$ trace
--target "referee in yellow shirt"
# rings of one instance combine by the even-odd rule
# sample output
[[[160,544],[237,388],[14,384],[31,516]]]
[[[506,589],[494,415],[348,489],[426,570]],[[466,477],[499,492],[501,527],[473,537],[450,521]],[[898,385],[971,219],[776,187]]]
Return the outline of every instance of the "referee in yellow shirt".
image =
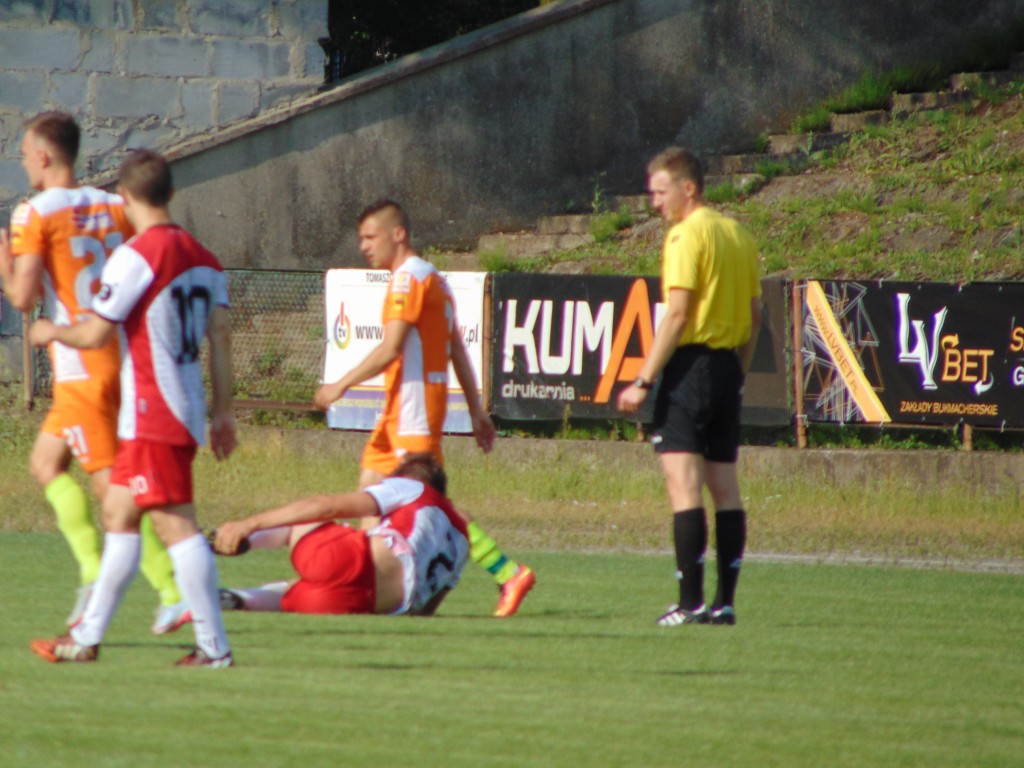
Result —
[[[652,205],[670,225],[663,249],[662,290],[666,311],[636,380],[619,394],[618,408],[625,413],[637,412],[660,375],[654,408],[652,442],[660,460],[672,511],[680,599],[656,620],[661,627],[688,624],[735,624],[734,598],[746,539],[746,513],[742,506],[736,464],[739,442],[742,389],[761,321],[759,269],[756,242],[738,222],[704,206],[704,173],[700,160],[688,150],[672,147],[660,153],[648,164],[648,185]],[[714,503],[718,578],[715,600],[709,607],[704,598],[704,562],[708,539],[707,519],[701,490],[706,483]]]

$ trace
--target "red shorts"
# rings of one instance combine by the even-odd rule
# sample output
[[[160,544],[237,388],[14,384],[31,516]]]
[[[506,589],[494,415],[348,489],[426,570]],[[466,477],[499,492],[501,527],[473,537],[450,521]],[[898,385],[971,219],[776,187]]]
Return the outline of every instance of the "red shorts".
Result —
[[[301,578],[283,596],[281,607],[283,611],[310,614],[371,614],[375,612],[376,600],[376,570],[366,532],[327,522],[301,538],[291,553],[292,564]]]
[[[137,507],[143,509],[189,504],[193,502],[193,485],[192,466],[197,450],[196,446],[177,446],[145,440],[125,440],[120,444],[110,480],[112,484],[126,486],[131,490]]]

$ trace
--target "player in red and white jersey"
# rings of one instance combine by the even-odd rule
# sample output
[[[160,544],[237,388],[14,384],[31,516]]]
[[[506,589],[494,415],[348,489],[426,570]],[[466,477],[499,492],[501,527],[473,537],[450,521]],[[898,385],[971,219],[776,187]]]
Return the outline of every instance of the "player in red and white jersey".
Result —
[[[61,324],[70,324],[91,316],[91,305],[107,255],[134,233],[120,196],[78,183],[73,170],[80,143],[80,129],[71,114],[47,111],[27,121],[21,147],[23,163],[30,185],[40,193],[16,207],[12,217],[10,239],[0,230],[0,278],[12,304],[24,312],[33,310],[42,292],[46,316]],[[79,565],[80,584],[77,603],[66,621],[70,626],[78,621],[99,570],[101,541],[85,492],[67,471],[73,456],[90,476],[92,488],[101,501],[106,492],[117,446],[116,430],[119,396],[120,351],[116,337],[98,349],[80,350],[55,342],[49,345],[54,399],[32,450],[29,465],[56,514],[59,527]],[[152,631],[158,634],[181,627],[187,609],[176,587],[170,558],[149,523],[144,527],[143,570],[162,600]]]
[[[409,452],[430,452],[442,463],[441,441],[447,405],[449,361],[464,392],[476,442],[486,454],[493,446],[497,430],[480,402],[475,375],[460,335],[451,290],[441,274],[412,248],[409,217],[398,203],[384,199],[367,207],[358,218],[359,245],[372,268],[389,270],[392,274],[383,309],[383,338],[380,344],[338,381],[321,385],[314,397],[314,405],[325,411],[352,387],[384,371],[386,395],[385,408],[368,441],[362,457],[361,488],[376,483],[392,471]],[[499,586],[499,602],[494,614],[498,617],[513,616],[537,579],[531,569],[506,556],[476,521],[468,517],[472,559],[490,572]]]
[[[102,285],[92,305],[96,313],[76,325],[62,326],[45,319],[34,323],[29,334],[37,346],[56,340],[82,350],[103,345],[119,328],[123,336],[122,399],[119,422],[120,443],[103,511],[107,531],[99,576],[81,622],[61,638],[33,641],[32,650],[48,661],[92,661],[98,657],[99,644],[139,565],[139,528],[143,515],[150,516],[174,563],[176,579],[192,613],[197,649],[178,663],[185,666],[231,667],[233,663],[217,595],[217,572],[212,553],[196,523],[193,501],[192,464],[198,447],[204,440],[205,406],[199,356],[201,339],[208,338],[213,396],[210,442],[217,459],[227,458],[236,445],[231,393],[230,340],[226,278],[218,261],[190,235],[172,222],[168,208],[173,191],[169,164],[159,154],[140,149],[122,164],[118,179],[126,212],[139,234],[113,253],[102,274]]]
[[[227,278],[216,258],[183,228],[169,221],[155,224],[116,250],[103,273],[103,284],[93,304],[97,315],[120,325],[126,358],[120,372],[123,400],[117,433],[122,440],[143,439],[180,446],[202,445],[206,420],[205,394],[198,350],[215,307],[228,307]]]
[[[290,585],[273,584],[255,588],[221,590],[223,603],[242,610],[271,610],[316,614],[401,614],[432,615],[448,592],[457,585],[470,550],[465,522],[446,497],[445,473],[431,453],[408,454],[392,475],[357,492],[310,497],[221,526],[215,533],[215,550],[226,555],[237,554],[243,541],[258,548],[292,545],[292,562],[300,578]],[[368,531],[328,522],[337,519],[379,517],[380,523]]]

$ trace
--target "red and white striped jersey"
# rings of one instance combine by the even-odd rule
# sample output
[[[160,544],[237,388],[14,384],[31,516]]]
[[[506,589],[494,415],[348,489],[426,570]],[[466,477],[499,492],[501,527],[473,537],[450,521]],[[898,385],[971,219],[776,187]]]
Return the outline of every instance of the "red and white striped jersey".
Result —
[[[102,317],[122,324],[122,401],[117,434],[123,439],[142,439],[178,445],[203,445],[205,436],[206,406],[199,351],[214,306],[228,306],[226,274],[216,257],[180,226],[169,224],[151,227],[114,251],[103,270],[101,287],[93,303],[93,310]]]
[[[441,591],[456,586],[469,556],[469,544],[466,523],[446,498],[433,489],[416,480],[405,478],[390,477],[365,489],[377,502],[383,518],[380,524],[367,533],[371,536],[380,536],[403,564],[405,594],[402,606],[394,613],[417,612]]]

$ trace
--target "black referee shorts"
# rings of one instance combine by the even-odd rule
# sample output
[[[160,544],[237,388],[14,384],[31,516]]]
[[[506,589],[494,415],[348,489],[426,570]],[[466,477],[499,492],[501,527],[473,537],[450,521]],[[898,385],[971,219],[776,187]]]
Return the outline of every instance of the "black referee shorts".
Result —
[[[702,345],[687,345],[676,350],[663,371],[661,383],[656,396],[653,419],[652,442],[657,453],[685,452],[702,454],[709,461],[732,463],[737,460],[740,429],[740,415],[744,377],[738,354],[732,349],[711,349]]]

